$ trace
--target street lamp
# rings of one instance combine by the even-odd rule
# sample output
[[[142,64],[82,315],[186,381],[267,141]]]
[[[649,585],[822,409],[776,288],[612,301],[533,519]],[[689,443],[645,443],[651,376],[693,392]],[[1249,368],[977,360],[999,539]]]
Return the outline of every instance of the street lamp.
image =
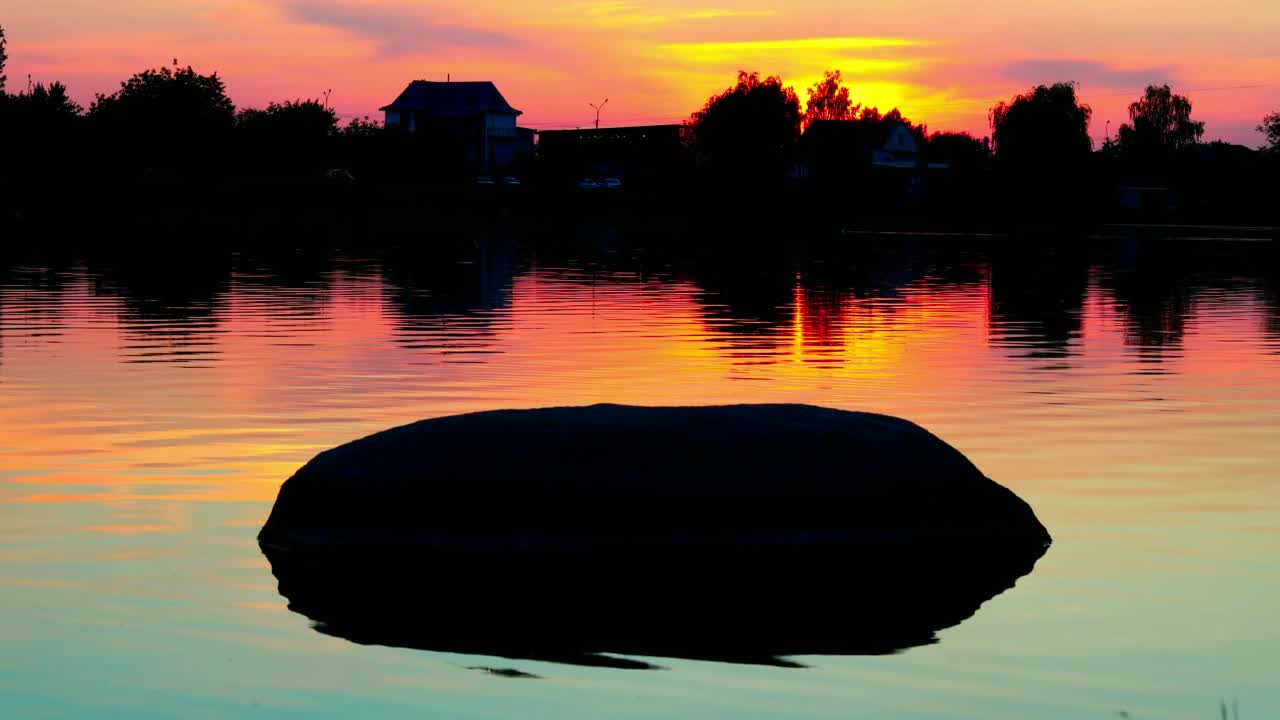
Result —
[[[589,106],[596,110],[596,114],[595,125],[595,129],[599,130],[599,122],[600,112],[607,103],[609,98],[605,98],[605,100],[598,106],[592,103],[588,103]]]

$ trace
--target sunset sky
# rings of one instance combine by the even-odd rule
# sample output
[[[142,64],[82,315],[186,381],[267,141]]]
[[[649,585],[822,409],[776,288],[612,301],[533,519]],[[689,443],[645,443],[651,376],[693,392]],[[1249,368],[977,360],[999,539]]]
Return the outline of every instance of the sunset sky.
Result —
[[[1257,146],[1262,140],[1253,129],[1265,113],[1280,107],[1280,3],[1269,0],[1144,0],[1140,2],[990,0],[981,4],[922,0],[910,4],[848,0],[785,4],[770,0],[556,0],[480,3],[446,0],[0,0],[0,22],[8,33],[10,90],[24,86],[28,73],[37,81],[62,80],[85,106],[97,92],[110,92],[132,72],[178,60],[203,72],[218,71],[239,107],[332,92],[332,102],[344,118],[376,113],[412,79],[493,80],[512,104],[525,112],[521,124],[537,128],[585,126],[595,117],[587,103],[609,99],[601,124],[615,125],[678,122],[730,83],[738,68],[780,75],[801,94],[826,68],[841,69],[855,99],[885,109],[896,106],[932,130],[954,129],[986,134],[986,110],[997,100],[1041,81],[1076,80],[1095,113],[1092,134],[1099,140],[1126,119],[1125,106],[1150,82],[1169,82],[1194,100],[1196,117],[1208,121],[1207,136]]]

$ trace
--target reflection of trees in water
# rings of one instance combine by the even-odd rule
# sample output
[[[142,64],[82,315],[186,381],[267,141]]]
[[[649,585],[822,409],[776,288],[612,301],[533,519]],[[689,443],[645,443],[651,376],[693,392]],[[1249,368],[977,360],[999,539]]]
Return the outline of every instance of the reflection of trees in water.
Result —
[[[1135,347],[1144,359],[1158,360],[1167,352],[1180,349],[1186,330],[1187,320],[1193,308],[1193,297],[1197,288],[1169,274],[1164,269],[1147,268],[1139,270],[1123,269],[1103,277],[1103,284],[1113,297],[1116,307],[1124,316],[1126,325],[1125,340],[1128,345]]]
[[[349,259],[326,247],[312,248],[285,247],[261,249],[252,252],[236,254],[234,265],[234,276],[237,293],[265,297],[294,315],[319,316],[324,314],[331,295],[335,273],[340,272],[351,277],[370,276],[376,273],[376,265],[370,260],[361,258]]]
[[[223,305],[231,281],[231,255],[226,250],[184,253],[182,248],[150,252],[136,251],[105,257],[94,257],[89,262],[94,294],[119,297],[121,304],[119,318],[124,335],[121,351],[126,362],[189,362],[213,360],[217,357],[218,311]]]
[[[260,320],[260,334],[278,345],[306,346],[311,344],[308,336],[331,326],[330,305],[336,295],[343,296],[357,295],[372,288],[381,271],[379,263],[370,256],[348,257],[341,252],[325,247],[313,248],[275,248],[241,254],[236,257],[234,279],[235,314],[239,317],[249,317]]]
[[[0,259],[0,367],[4,360],[5,329],[17,327],[24,338],[44,344],[59,342],[62,335],[62,300],[70,269],[64,262],[51,263],[40,266],[19,265],[14,259]]]
[[[1180,351],[1190,318],[1200,297],[1209,292],[1219,292],[1228,297],[1247,297],[1252,294],[1265,302],[1265,277],[1271,264],[1270,250],[1239,243],[1150,241],[1144,243],[1130,242],[1106,258],[1100,266],[1099,283],[1126,321],[1125,341],[1145,359],[1158,361],[1168,353]]]
[[[1280,354],[1280,248],[1272,248],[1261,264],[1263,269],[1262,284],[1262,299],[1264,306],[1263,330],[1271,346],[1272,353]]]
[[[785,260],[757,264],[735,262],[713,263],[701,262],[694,269],[691,280],[704,291],[697,296],[708,328],[720,334],[730,355],[774,348],[782,343],[782,338],[792,319],[791,305],[796,273]]]
[[[829,248],[801,257],[762,257],[758,263],[722,260],[702,261],[693,278],[706,291],[701,298],[706,325],[721,336],[726,354],[747,361],[769,354],[801,352],[807,362],[843,363],[843,349],[850,348],[852,335],[859,325],[877,325],[876,317],[891,317],[908,293],[935,293],[976,286],[983,277],[971,252],[894,239],[891,243],[865,243]]]
[[[1072,355],[1072,346],[1079,342],[1083,326],[1083,309],[1088,286],[1089,266],[1087,257],[1081,249],[1061,246],[1037,247],[1008,245],[996,248],[989,258],[990,277],[989,316],[990,342],[994,345],[1019,350],[1021,355],[1034,358],[1063,358]]]
[[[230,285],[232,267],[230,252],[214,252],[186,254],[180,249],[158,253],[132,253],[89,259],[88,266],[92,275],[95,294],[119,297],[122,302],[124,321],[145,332],[150,324],[169,326],[179,332],[184,324],[199,324],[213,315]]]
[[[475,235],[471,243],[453,243],[454,251],[446,252],[410,248],[393,251],[387,256],[383,271],[386,299],[393,312],[396,341],[406,349],[440,352],[455,361],[465,361],[468,357],[493,352],[492,343],[500,312],[510,307],[512,284],[516,265],[514,241],[497,233]]]
[[[1098,283],[1125,322],[1125,340],[1144,360],[1159,361],[1180,351],[1191,317],[1205,298],[1212,295],[1216,304],[1228,299],[1257,305],[1248,314],[1258,313],[1259,329],[1272,341],[1280,339],[1280,295],[1277,291],[1277,249],[1270,243],[1217,242],[1164,240],[1130,240],[1110,248],[1098,261]]]

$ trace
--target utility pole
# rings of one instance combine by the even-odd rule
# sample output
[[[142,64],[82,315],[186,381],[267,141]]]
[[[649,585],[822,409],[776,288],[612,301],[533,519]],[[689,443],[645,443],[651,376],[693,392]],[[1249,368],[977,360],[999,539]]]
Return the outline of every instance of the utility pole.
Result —
[[[608,98],[605,98],[603,102],[598,106],[592,103],[588,103],[589,106],[596,110],[595,129],[598,130],[599,128],[599,123],[600,113],[602,109],[608,102]]]

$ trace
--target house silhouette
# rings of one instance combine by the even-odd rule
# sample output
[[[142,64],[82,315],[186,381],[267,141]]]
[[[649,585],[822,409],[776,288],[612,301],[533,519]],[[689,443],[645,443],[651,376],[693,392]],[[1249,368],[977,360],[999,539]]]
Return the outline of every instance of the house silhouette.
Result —
[[[465,165],[474,171],[489,171],[509,167],[522,150],[521,145],[525,134],[517,131],[516,118],[523,113],[511,106],[492,82],[442,82],[419,80],[410,83],[392,103],[382,108],[387,128],[401,128],[410,133],[431,136],[432,142],[454,148]]]

